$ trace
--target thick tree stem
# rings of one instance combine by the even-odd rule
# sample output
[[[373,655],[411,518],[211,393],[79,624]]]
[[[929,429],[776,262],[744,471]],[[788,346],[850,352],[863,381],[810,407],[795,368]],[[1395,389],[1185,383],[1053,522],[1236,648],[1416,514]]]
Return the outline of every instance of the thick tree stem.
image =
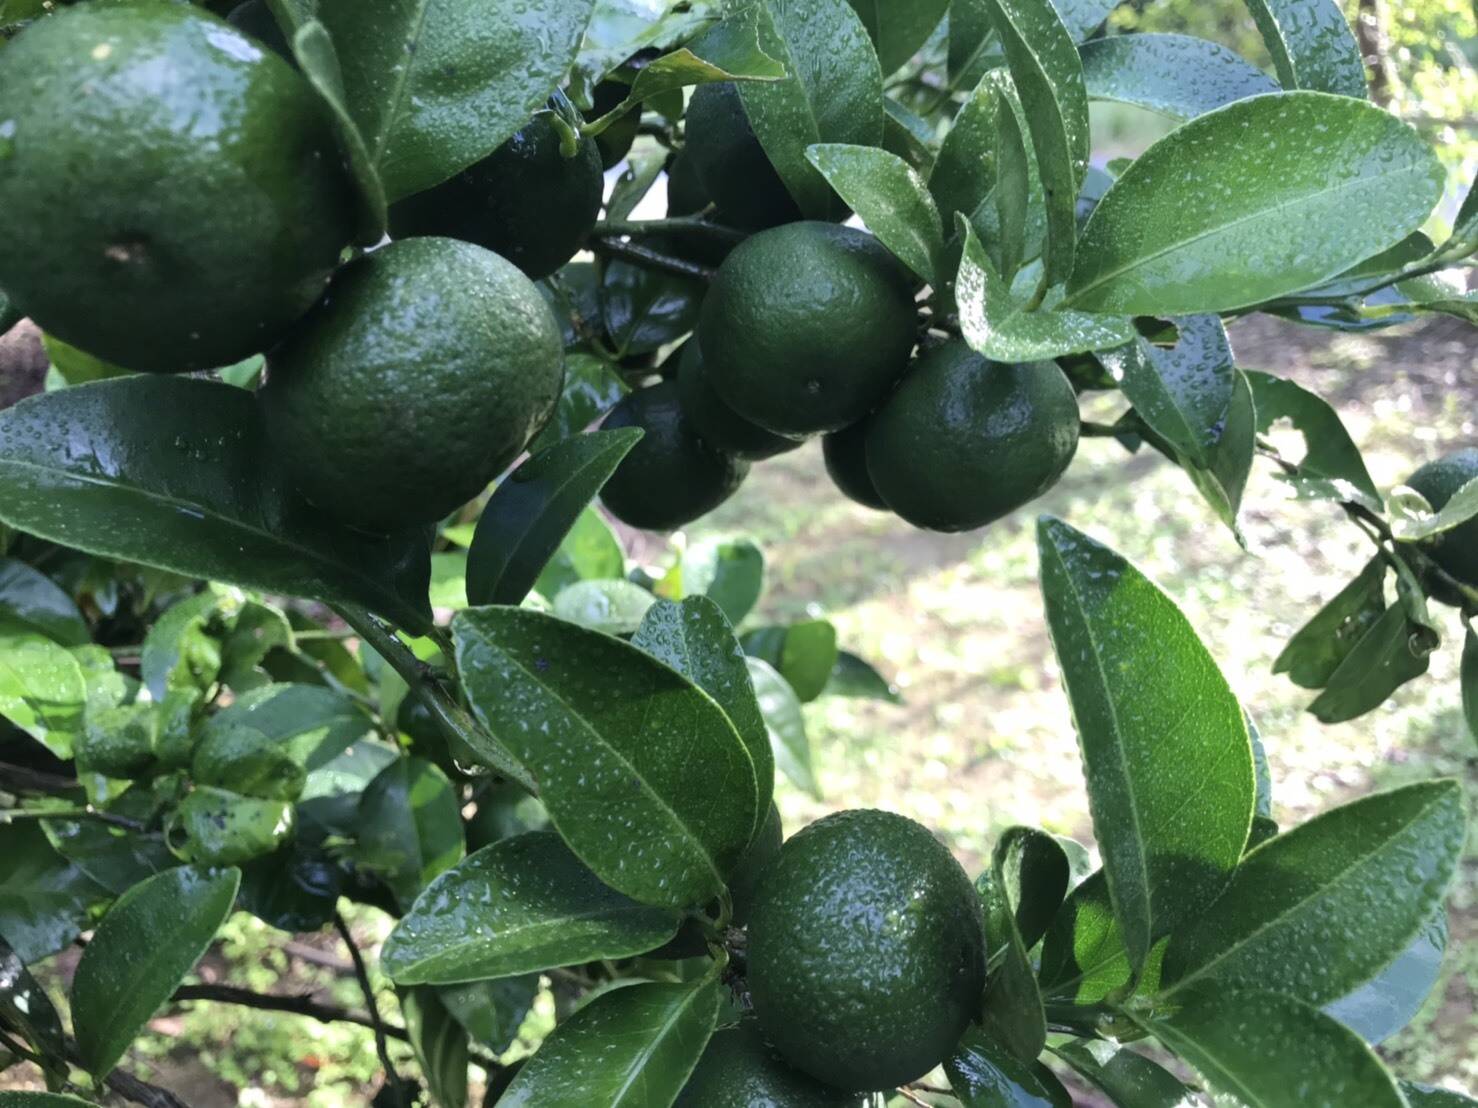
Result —
[[[446,735],[469,748],[500,775],[515,782],[533,795],[537,795],[537,783],[509,751],[475,722],[469,713],[448,694],[425,663],[421,662],[389,628],[365,609],[343,604],[335,609],[360,638],[384,658],[422,699]],[[444,648],[445,657],[451,662],[451,654]]]

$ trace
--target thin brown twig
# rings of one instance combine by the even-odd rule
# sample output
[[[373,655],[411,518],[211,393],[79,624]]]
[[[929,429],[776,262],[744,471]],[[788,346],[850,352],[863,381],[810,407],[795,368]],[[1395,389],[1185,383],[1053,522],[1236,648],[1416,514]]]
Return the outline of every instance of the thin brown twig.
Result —
[[[364,997],[374,1033],[377,1053],[389,1083],[398,1090],[405,1088],[389,1054],[387,1033],[361,951],[353,938],[347,922],[340,911],[336,910],[333,919],[334,926],[348,949],[362,993]],[[402,1103],[407,1103],[403,1094],[400,1098]]]
[[[911,1103],[925,1108],[935,1108],[933,1106],[913,1093],[906,1087],[898,1087],[895,1092]]]
[[[47,794],[71,791],[80,787],[80,783],[74,779],[48,773],[23,766],[0,762],[0,782],[9,791],[17,791]]]

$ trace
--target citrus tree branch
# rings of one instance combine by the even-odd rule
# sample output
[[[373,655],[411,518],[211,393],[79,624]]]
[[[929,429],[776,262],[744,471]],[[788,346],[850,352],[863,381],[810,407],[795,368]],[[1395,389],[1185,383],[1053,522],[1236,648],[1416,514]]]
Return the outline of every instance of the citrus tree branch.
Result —
[[[0,809],[0,826],[27,820],[93,821],[135,832],[148,831],[147,825],[137,820],[88,808],[46,810],[40,809]]]
[[[747,237],[744,232],[723,225],[692,217],[674,217],[648,220],[601,221],[595,224],[592,234],[601,238],[627,236],[689,234],[736,243],[742,241]]]
[[[589,244],[589,248],[595,255],[627,261],[633,264],[705,282],[710,281],[715,272],[712,268],[661,253],[648,247],[616,238],[594,237]]]
[[[366,1005],[375,1039],[377,1053],[389,1084],[397,1090],[403,1089],[403,1083],[389,1055],[386,1026],[382,1020],[363,956],[341,912],[336,909],[333,919],[334,927],[347,947]],[[410,1102],[402,1095],[399,1102],[405,1104]]]
[[[537,785],[532,777],[506,748],[478,725],[467,711],[453,699],[437,679],[433,670],[414,655],[392,630],[367,610],[346,604],[335,609],[362,641],[374,649],[419,695],[445,734],[473,751],[500,775],[517,783],[531,794],[537,795]],[[452,656],[443,649],[449,661]]]

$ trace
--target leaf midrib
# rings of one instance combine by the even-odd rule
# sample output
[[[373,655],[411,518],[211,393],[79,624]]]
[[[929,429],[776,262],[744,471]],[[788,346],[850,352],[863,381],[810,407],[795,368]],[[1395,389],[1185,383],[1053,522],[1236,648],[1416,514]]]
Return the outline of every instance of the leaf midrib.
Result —
[[[1205,229],[1187,238],[1170,243],[1115,269],[1107,271],[1088,284],[1070,293],[1064,301],[1065,305],[1080,301],[1085,294],[1152,264],[1168,254],[1187,249],[1195,244],[1252,223],[1286,212],[1294,212],[1313,202],[1350,191],[1362,190],[1373,183],[1387,185],[1398,177],[1419,175],[1422,167],[1413,165],[1404,169],[1383,174],[1374,178],[1367,176],[1352,178],[1333,187],[1302,195],[1271,206],[1263,206],[1229,222]],[[1338,270],[1313,280],[1312,285],[1328,280],[1344,270]]]
[[[1268,919],[1240,940],[1174,983],[1163,995],[1169,997],[1195,981],[1204,979],[1213,968],[1257,940],[1262,934],[1279,925],[1287,918],[1301,912],[1317,899],[1322,899],[1325,894],[1353,871],[1374,863],[1399,841],[1403,840],[1441,804],[1441,797],[1437,796],[1422,808],[1394,835],[1377,845],[1375,849],[1353,860],[1333,874],[1317,896],[1302,899]],[[1209,919],[1221,897],[1207,909]],[[1230,894],[1237,885],[1232,884],[1223,892],[1222,897]],[[1420,921],[1411,935],[1418,934],[1424,924]]]
[[[405,51],[405,63],[398,73],[389,99],[386,104],[382,127],[376,137],[372,164],[378,169],[383,163],[390,136],[399,118],[400,110],[409,81],[411,71],[418,53],[414,46],[421,40],[431,0],[419,0],[413,21],[414,28],[402,41],[402,47]]]
[[[373,578],[363,577],[353,565],[330,560],[322,551],[288,539],[285,535],[260,528],[242,520],[234,519],[198,502],[144,490],[138,487],[75,472],[59,467],[12,459],[0,460],[0,472],[9,467],[62,476],[68,480],[118,493],[124,496],[170,507],[183,508],[199,513],[203,520],[213,521],[228,529],[241,531],[258,539],[265,539],[316,565],[330,568],[368,586],[368,594],[393,602],[389,607],[406,614],[402,607],[408,603],[393,593],[387,596],[383,582]],[[133,560],[147,561],[130,555]]]
[[[642,790],[669,819],[688,842],[695,846],[718,887],[722,887],[725,881],[707,847],[691,828],[687,821],[652,788],[645,774],[641,773],[625,754],[607,741],[601,733],[557,691],[540,679],[517,659],[497,645],[474,624],[474,631],[485,647],[499,654],[531,681],[546,691],[599,746],[608,751],[640,784]]]
[[[434,966],[450,956],[458,959],[466,952],[475,951],[491,942],[500,941],[512,935],[580,922],[607,920],[617,923],[623,916],[660,912],[665,910],[633,901],[628,905],[611,906],[563,915],[556,918],[547,918],[502,928],[493,939],[483,939],[467,938],[460,942],[455,941],[440,947],[434,956],[411,963],[406,969],[408,973],[427,966]]]
[[[703,992],[706,981],[690,989],[678,1004],[674,1005],[670,1014],[659,1026],[657,1032],[634,1058],[625,1078],[615,1092],[613,1106],[618,1106],[623,1103],[627,1094],[652,1057],[671,1031],[693,1002]]]
[[[1104,691],[1111,723],[1116,740],[1122,732],[1116,704],[1111,693],[1099,646],[1086,613],[1086,607],[1055,540],[1048,542],[1082,618],[1082,625],[1090,645],[1095,667]],[[1126,785],[1126,794],[1130,800],[1130,813],[1134,844],[1141,849],[1136,850],[1144,892],[1143,896],[1145,937],[1148,943],[1152,933],[1149,890],[1150,886],[1146,845],[1141,837],[1141,823],[1136,791],[1133,787],[1125,752],[1120,742],[1116,741],[1114,746]],[[1110,907],[1114,906],[1114,882],[1109,879],[1109,868],[1104,866],[1105,884],[1109,893]],[[1121,938],[1133,972],[1138,972],[1121,923]]]

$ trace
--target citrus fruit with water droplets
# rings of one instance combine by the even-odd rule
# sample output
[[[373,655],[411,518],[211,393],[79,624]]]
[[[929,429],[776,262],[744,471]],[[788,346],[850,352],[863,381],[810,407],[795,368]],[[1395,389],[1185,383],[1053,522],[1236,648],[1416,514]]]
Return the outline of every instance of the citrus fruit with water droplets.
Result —
[[[926,828],[901,816],[874,810],[853,810],[825,817],[789,839],[761,879],[750,918],[747,949],[749,989],[761,1030],[791,1065],[830,1085],[853,1091],[888,1090],[923,1076],[950,1055],[967,1024],[980,1012],[985,976],[984,924],[978,895],[960,865]]]
[[[836,488],[851,500],[868,508],[886,511],[888,507],[881,497],[867,469],[866,456],[866,439],[868,424],[865,420],[824,437],[822,441],[824,465]]]
[[[645,434],[625,457],[600,493],[601,502],[613,516],[633,527],[658,531],[674,530],[707,514],[735,493],[747,475],[750,465],[705,443],[683,410],[675,381],[667,381],[628,394],[611,411],[603,423],[604,428],[639,427]]]
[[[0,210],[5,212],[6,244],[0,255],[0,287],[47,332],[107,362],[141,371],[179,371],[227,365],[266,349],[319,297],[351,236],[355,199],[326,113],[308,83],[278,56],[224,21],[189,5],[153,0],[125,0],[119,3],[78,5],[39,19],[0,52]]]
[[[567,156],[550,110],[542,111],[490,155],[436,187],[395,203],[390,210],[391,235],[396,238],[428,235],[449,237],[475,243],[507,258],[534,280],[549,276],[569,261],[580,250],[596,220],[602,199],[603,181],[600,153],[593,138],[579,138],[573,155]]]
[[[868,233],[828,223],[800,221],[759,233],[739,245],[719,269],[704,301],[699,336],[708,379],[719,395],[737,414],[773,433],[789,436],[835,431],[865,417],[903,372],[915,341],[917,319],[911,278],[896,259]]]
[[[861,1097],[824,1084],[793,1068],[766,1042],[754,1018],[744,1018],[736,1027],[720,1030],[713,1035],[675,1103],[674,1108],[861,1108]]]
[[[274,451],[307,499],[331,516],[367,531],[384,532],[435,522],[475,496],[520,454],[553,411],[563,385],[563,351],[559,326],[538,290],[515,266],[488,250],[448,238],[418,238],[391,244],[344,267],[321,303],[268,358],[268,381],[259,393]]]
[[[687,342],[678,354],[677,385],[683,409],[700,436],[711,446],[747,461],[765,460],[799,448],[804,440],[774,434],[741,417],[718,396],[707,376],[699,343],[693,338]]]
[[[1441,510],[1465,484],[1478,478],[1478,448],[1469,448],[1450,453],[1423,466],[1414,473],[1406,484],[1421,494],[1435,510]],[[1478,586],[1478,517],[1474,517],[1436,536],[1427,550],[1434,561],[1451,576],[1467,584]],[[1455,591],[1436,582],[1433,595],[1447,603],[1460,604],[1462,599]]]
[[[748,230],[759,230],[800,219],[800,211],[752,129],[739,92],[732,81],[700,85],[694,92],[686,111],[684,157],[707,196],[717,205],[719,221]]]
[[[966,531],[991,523],[1045,493],[1063,474],[1076,451],[1080,424],[1075,392],[1055,363],[1008,364],[989,361],[956,339],[922,355],[890,398],[871,419],[866,439],[867,470],[875,487],[889,508],[917,527],[946,532]]]

